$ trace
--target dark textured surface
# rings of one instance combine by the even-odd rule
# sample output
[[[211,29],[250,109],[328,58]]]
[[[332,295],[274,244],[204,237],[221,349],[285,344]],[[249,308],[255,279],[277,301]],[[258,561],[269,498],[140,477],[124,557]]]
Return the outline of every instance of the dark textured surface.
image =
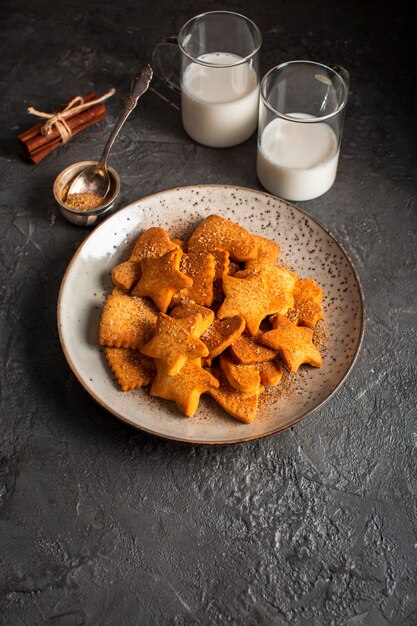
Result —
[[[2,105],[0,205],[1,217],[1,317],[0,624],[42,624],[240,624],[381,626],[417,624],[415,580],[412,432],[415,418],[416,247],[416,133],[415,42],[409,5],[337,2],[231,2],[226,6],[252,16],[264,34],[262,68],[299,57],[344,64],[351,72],[351,86],[338,179],[326,196],[301,205],[330,229],[349,253],[361,277],[367,306],[367,329],[360,359],[346,384],[323,409],[289,431],[255,443],[220,448],[194,447],[152,438],[117,421],[92,401],[70,372],[58,342],[55,313],[58,290],[65,267],[86,233],[57,216],[50,189],[56,173],[74,161],[97,157],[138,63],[150,59],[151,47],[194,14],[211,7],[207,3],[186,1],[57,2],[5,0],[2,6]],[[255,137],[238,148],[222,151],[196,146],[183,132],[178,113],[151,92],[133,115],[110,158],[123,180],[122,204],[163,188],[195,183],[229,183],[258,188],[255,172]],[[19,160],[14,136],[31,123],[24,109],[29,105],[49,111],[69,96],[93,88],[100,94],[112,86],[121,90],[108,104],[109,118],[99,126],[90,128],[36,167]]]

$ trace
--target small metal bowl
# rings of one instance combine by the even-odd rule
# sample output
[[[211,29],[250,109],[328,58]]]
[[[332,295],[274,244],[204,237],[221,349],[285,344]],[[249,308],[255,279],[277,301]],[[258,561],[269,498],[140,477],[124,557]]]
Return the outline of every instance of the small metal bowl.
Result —
[[[66,185],[72,181],[75,176],[88,166],[96,164],[94,161],[86,161],[73,164],[62,171],[55,180],[53,187],[53,192],[60,209],[61,214],[71,223],[81,226],[93,226],[110,214],[114,208],[120,193],[120,179],[118,174],[112,167],[108,166],[108,169],[111,181],[110,190],[103,205],[92,210],[77,210],[66,206],[63,200],[63,193]]]

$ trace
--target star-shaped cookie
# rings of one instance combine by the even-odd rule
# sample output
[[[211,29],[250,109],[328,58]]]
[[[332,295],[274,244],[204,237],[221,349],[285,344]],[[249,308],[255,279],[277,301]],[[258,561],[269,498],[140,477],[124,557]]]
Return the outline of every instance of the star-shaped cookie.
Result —
[[[143,258],[140,263],[142,274],[141,278],[132,291],[132,295],[147,296],[151,298],[161,312],[166,312],[174,294],[181,289],[186,288],[190,288],[194,280],[180,271],[180,263],[183,252],[178,248],[167,252],[162,256],[155,258]]]
[[[179,373],[187,360],[208,356],[209,351],[205,344],[198,338],[201,334],[204,327],[203,317],[198,312],[193,317],[176,319],[162,313],[159,313],[154,337],[141,348],[141,352],[146,355],[157,359],[163,364],[166,374],[170,376],[174,376]]]
[[[140,261],[144,258],[154,258],[160,256],[171,250],[178,247],[176,243],[170,240],[168,233],[161,228],[157,227],[152,227],[143,233],[136,242],[134,247],[128,260],[114,267],[112,271],[112,278],[115,285],[127,292],[139,281],[141,274]]]
[[[214,313],[211,309],[198,305],[193,302],[185,301],[178,305],[170,311],[170,316],[178,319],[183,318],[191,317],[198,313],[202,316],[203,323],[202,324],[202,333],[204,333],[211,325],[214,320]]]
[[[204,334],[214,321],[214,311],[204,306],[199,305],[194,302],[185,301],[180,304],[174,308],[169,312],[170,316],[179,319],[183,317],[191,317],[197,313],[199,313],[203,319],[202,329]]]
[[[218,319],[222,319],[236,315],[240,315],[245,319],[248,332],[254,337],[258,332],[260,324],[265,317],[274,313],[285,313],[293,305],[293,299],[291,293],[293,285],[292,281],[280,269],[273,266],[266,270],[252,271],[246,270],[239,272],[234,276],[224,276],[223,281],[223,290],[226,297],[217,314]]]
[[[156,361],[158,372],[151,387],[150,394],[153,396],[160,397],[169,400],[174,400],[185,415],[189,417],[193,415],[197,409],[201,394],[205,393],[212,389],[219,388],[219,382],[207,371],[201,367],[201,358],[189,360],[177,375],[171,376],[167,374],[162,363]]]
[[[284,316],[279,314],[274,316],[273,321],[274,329],[265,333],[260,336],[261,343],[277,351],[283,359],[291,372],[297,372],[301,364],[307,363],[319,368],[322,364],[322,358],[320,352],[312,342],[313,330],[307,327],[297,326]]]
[[[130,260],[135,261],[140,261],[146,258],[155,258],[163,255],[167,252],[180,246],[177,243],[171,240],[167,232],[162,227],[151,227],[142,234],[137,241],[131,253]]]
[[[304,325],[313,328],[317,322],[323,317],[323,311],[320,304],[323,294],[322,290],[315,280],[311,278],[299,280],[296,284],[293,291],[294,301],[294,308],[292,314],[289,315],[290,319],[299,325]]]

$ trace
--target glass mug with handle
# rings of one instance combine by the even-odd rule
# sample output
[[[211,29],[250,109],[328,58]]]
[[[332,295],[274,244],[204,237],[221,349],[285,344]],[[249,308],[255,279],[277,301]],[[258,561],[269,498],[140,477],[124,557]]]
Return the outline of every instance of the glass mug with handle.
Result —
[[[300,201],[313,199],[327,192],[333,184],[336,176],[342,135],[345,109],[348,99],[349,73],[339,65],[328,66],[311,61],[300,60],[284,63],[273,68],[262,79],[260,94],[257,159],[257,174],[260,181],[268,191],[287,200]]]
[[[259,81],[259,52],[262,40],[260,32],[256,25],[246,17],[236,13],[225,11],[213,11],[196,16],[184,24],[175,40],[178,46],[180,58],[180,81],[176,79],[171,60],[167,61],[166,45],[172,46],[173,37],[168,44],[160,44],[154,49],[153,60],[156,71],[168,86],[181,91],[181,109],[183,126],[188,135],[197,142],[210,147],[223,148],[237,145],[248,139],[256,129],[258,121]]]

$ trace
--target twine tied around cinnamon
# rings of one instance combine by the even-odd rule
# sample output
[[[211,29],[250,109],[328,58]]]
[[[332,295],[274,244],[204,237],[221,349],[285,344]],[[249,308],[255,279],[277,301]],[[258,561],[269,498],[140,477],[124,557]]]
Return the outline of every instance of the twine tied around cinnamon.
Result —
[[[79,96],[74,97],[66,106],[62,111],[53,113],[51,114],[39,111],[32,107],[28,107],[28,113],[33,114],[39,117],[48,120],[42,125],[41,134],[45,136],[49,136],[55,128],[59,134],[63,144],[67,143],[72,137],[72,131],[65,120],[77,114],[83,110],[87,109],[109,98],[115,93],[115,89],[113,88],[99,98],[89,101],[85,103],[83,98]]]

